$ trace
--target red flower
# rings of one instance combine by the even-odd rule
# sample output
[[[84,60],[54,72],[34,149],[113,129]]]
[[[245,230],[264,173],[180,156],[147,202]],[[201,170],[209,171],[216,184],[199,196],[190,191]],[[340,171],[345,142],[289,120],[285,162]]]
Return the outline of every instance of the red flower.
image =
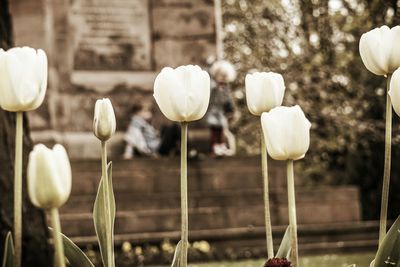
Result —
[[[273,259],[269,259],[265,264],[264,267],[290,267],[292,266],[290,261],[289,261],[285,258],[271,258]]]

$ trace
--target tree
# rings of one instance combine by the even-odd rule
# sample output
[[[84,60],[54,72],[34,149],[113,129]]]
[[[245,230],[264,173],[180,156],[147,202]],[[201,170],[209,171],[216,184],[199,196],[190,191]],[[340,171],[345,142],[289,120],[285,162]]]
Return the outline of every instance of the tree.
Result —
[[[0,255],[3,254],[5,237],[8,231],[12,231],[13,223],[13,172],[15,136],[15,114],[0,109],[0,207]],[[24,179],[23,206],[23,266],[39,266],[48,267],[52,266],[51,253],[48,244],[48,233],[44,213],[33,207],[28,198],[26,190],[26,179]],[[11,15],[8,6],[8,0],[0,0],[0,48],[5,50],[13,46]],[[29,129],[26,116],[24,116],[24,160],[24,177],[26,177],[26,168],[29,152],[32,148],[32,141],[29,134]]]
[[[364,219],[377,219],[379,214],[383,167],[385,90],[385,79],[369,72],[362,63],[358,49],[358,44],[361,34],[384,24],[392,27],[400,23],[399,1],[359,0],[280,0],[262,1],[226,0],[223,7],[226,36],[225,41],[226,57],[238,67],[238,76],[235,94],[238,98],[238,105],[243,115],[236,127],[239,143],[239,149],[245,150],[249,153],[255,153],[258,147],[259,123],[249,114],[243,97],[244,77],[249,70],[270,71],[282,73],[285,79],[286,89],[284,104],[289,106],[297,104],[301,106],[312,123],[310,150],[304,160],[295,165],[302,169],[298,173],[310,183],[341,184],[355,184],[360,186]],[[400,213],[399,196],[396,192],[400,185],[398,164],[392,164],[392,175],[389,213],[393,219]],[[394,118],[392,158],[394,163],[400,161],[400,135],[398,119]]]

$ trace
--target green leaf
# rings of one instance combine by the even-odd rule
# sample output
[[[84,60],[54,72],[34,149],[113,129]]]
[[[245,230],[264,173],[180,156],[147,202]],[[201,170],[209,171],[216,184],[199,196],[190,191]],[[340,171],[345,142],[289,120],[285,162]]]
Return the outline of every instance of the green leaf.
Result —
[[[13,267],[14,263],[14,246],[13,242],[12,233],[9,231],[6,236],[6,240],[5,241],[3,258],[2,267]]]
[[[179,241],[176,247],[175,251],[174,256],[171,267],[180,267],[180,257],[182,249],[182,241]]]
[[[112,163],[110,162],[107,167],[108,179],[108,184],[104,184],[104,177],[101,178],[96,198],[94,205],[94,209],[93,213],[95,230],[98,238],[99,246],[102,258],[103,264],[106,267],[115,267],[114,258],[114,236],[115,206],[115,200],[112,183]],[[108,198],[110,205],[108,210],[104,196],[106,191],[108,191]],[[107,242],[108,237],[111,244]]]
[[[400,267],[400,215],[390,229],[383,240],[378,249],[375,259],[374,267]]]
[[[285,258],[289,259],[291,249],[290,244],[290,226],[287,227],[281,242],[280,246],[276,255],[277,258]]]
[[[89,259],[83,251],[75,244],[68,237],[61,233],[63,240],[64,252],[65,256],[67,259],[67,264],[68,266],[77,267],[94,267],[94,265]],[[50,226],[49,229],[52,233],[53,230]]]

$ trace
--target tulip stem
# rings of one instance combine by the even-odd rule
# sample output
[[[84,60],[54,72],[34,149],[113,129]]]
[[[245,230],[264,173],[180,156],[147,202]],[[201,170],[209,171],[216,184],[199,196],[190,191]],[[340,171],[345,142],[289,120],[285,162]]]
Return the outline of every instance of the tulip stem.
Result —
[[[182,248],[180,260],[180,267],[187,267],[187,260],[188,238],[188,209],[187,176],[187,140],[188,122],[182,122],[181,125],[181,236]]]
[[[290,231],[291,251],[291,255],[290,259],[293,267],[299,267],[298,254],[297,226],[296,212],[295,195],[294,175],[293,166],[293,160],[287,160],[287,176],[288,198],[288,203],[289,217]]]
[[[105,213],[104,215],[106,235],[107,251],[107,258],[104,264],[105,266],[110,267],[114,266],[113,252],[112,234],[111,223],[110,219],[111,215],[111,205],[109,195],[109,185],[107,167],[107,152],[106,141],[101,141],[102,155],[102,170],[103,196],[105,203]]]
[[[55,266],[58,267],[65,267],[65,260],[63,243],[61,233],[61,227],[60,222],[59,213],[57,208],[52,208],[50,211],[51,217],[51,221],[53,229],[53,239],[55,251],[54,258]]]
[[[22,245],[22,164],[23,142],[23,112],[16,112],[16,126],[15,149],[15,154],[14,177],[14,232],[15,250],[15,254],[14,267],[21,267]]]
[[[269,183],[268,172],[267,151],[266,144],[262,131],[261,132],[261,154],[262,170],[264,190],[263,192],[264,194],[264,200],[265,218],[266,240],[268,260],[274,257],[273,242],[272,230],[271,221],[270,209],[269,194]]]
[[[391,146],[392,124],[392,109],[391,100],[389,95],[391,75],[388,75],[387,82],[386,110],[385,138],[385,148],[384,169],[383,180],[381,202],[380,222],[379,239],[379,243],[380,245],[386,235],[387,223],[387,215],[389,192],[390,181],[391,163]]]

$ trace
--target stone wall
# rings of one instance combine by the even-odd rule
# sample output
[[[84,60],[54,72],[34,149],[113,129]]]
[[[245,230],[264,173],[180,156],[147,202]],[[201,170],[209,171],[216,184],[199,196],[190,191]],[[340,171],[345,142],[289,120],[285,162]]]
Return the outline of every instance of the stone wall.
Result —
[[[174,67],[184,64],[197,64],[205,66],[207,58],[215,55],[214,4],[212,0],[78,0],[72,1],[62,0],[12,0],[11,9],[14,19],[14,29],[17,46],[27,45],[37,48],[42,48],[47,52],[49,59],[49,86],[45,104],[38,110],[29,114],[34,140],[48,143],[61,142],[74,151],[79,151],[82,146],[94,142],[91,130],[94,104],[97,98],[108,97],[113,101],[118,123],[117,130],[124,132],[129,121],[128,112],[134,102],[140,102],[155,111],[155,120],[161,124],[163,119],[154,103],[152,96],[152,87],[156,75],[165,65]],[[88,147],[86,156],[95,156]]]

